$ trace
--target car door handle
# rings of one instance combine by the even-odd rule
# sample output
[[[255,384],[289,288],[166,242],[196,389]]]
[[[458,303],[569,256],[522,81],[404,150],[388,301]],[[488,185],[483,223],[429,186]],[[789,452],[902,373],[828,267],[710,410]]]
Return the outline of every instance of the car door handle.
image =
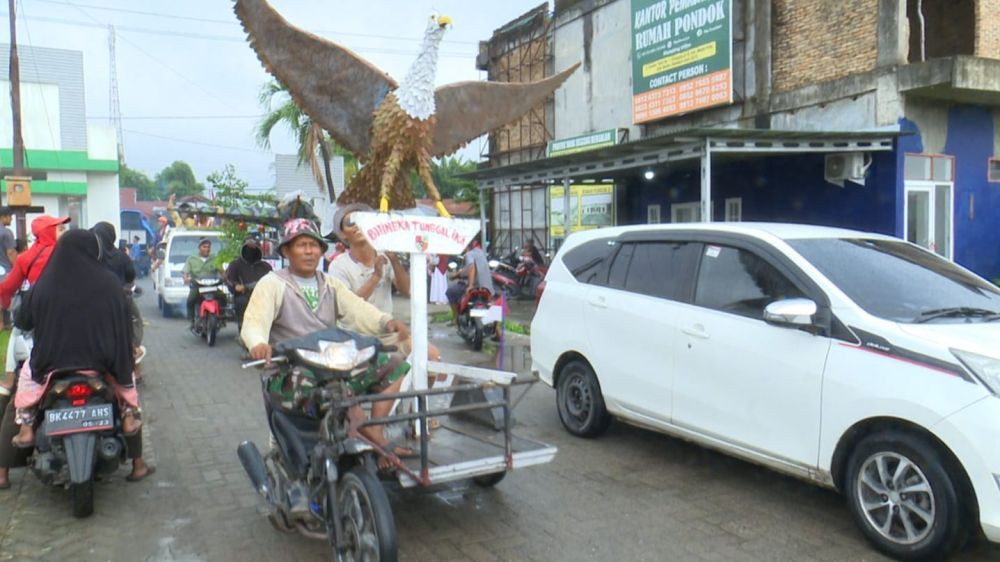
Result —
[[[606,298],[602,296],[594,296],[589,299],[589,305],[599,308],[607,308]]]
[[[683,328],[682,332],[687,335],[701,339],[708,339],[709,337],[708,333],[700,326],[696,326],[689,328]]]

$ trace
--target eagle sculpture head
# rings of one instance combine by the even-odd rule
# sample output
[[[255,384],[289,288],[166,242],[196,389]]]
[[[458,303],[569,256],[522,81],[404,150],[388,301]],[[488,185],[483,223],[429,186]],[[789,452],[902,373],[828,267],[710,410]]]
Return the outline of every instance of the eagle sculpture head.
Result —
[[[425,120],[435,113],[436,109],[434,90],[439,47],[446,30],[451,27],[452,21],[449,17],[432,14],[429,18],[420,50],[418,55],[396,93],[397,98],[402,109],[413,118],[420,120]]]

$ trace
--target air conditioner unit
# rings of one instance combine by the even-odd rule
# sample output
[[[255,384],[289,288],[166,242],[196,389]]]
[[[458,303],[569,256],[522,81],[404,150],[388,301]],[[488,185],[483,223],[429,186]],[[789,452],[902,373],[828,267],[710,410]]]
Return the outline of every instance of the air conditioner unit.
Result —
[[[824,168],[824,177],[826,181],[843,187],[844,181],[847,180],[857,183],[864,184],[864,176],[867,169],[864,154],[860,152],[847,152],[845,153],[830,154],[825,157]]]

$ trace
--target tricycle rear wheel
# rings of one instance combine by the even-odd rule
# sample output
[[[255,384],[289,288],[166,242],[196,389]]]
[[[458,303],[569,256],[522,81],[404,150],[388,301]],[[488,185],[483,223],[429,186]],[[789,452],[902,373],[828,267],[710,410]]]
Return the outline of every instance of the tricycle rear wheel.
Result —
[[[473,478],[473,483],[484,488],[490,488],[495,486],[503,480],[507,474],[507,471],[478,476]]]

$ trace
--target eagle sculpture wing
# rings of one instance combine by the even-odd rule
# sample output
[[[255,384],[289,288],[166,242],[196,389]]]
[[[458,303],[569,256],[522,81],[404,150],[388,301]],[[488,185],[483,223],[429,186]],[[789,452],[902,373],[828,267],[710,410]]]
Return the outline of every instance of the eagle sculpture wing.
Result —
[[[436,124],[431,155],[435,157],[441,157],[452,153],[474,139],[492,130],[510,123],[527,113],[555,91],[579,67],[578,63],[560,73],[540,81],[524,83],[508,83],[475,81],[459,82],[440,87],[435,91],[436,111]]]
[[[234,9],[249,37],[250,43],[266,69],[285,85],[296,104],[313,120],[329,132],[336,142],[351,151],[360,159],[366,158],[369,152],[373,114],[388,93],[399,85],[388,75],[346,48],[295,27],[290,24],[264,0],[237,0]]]

